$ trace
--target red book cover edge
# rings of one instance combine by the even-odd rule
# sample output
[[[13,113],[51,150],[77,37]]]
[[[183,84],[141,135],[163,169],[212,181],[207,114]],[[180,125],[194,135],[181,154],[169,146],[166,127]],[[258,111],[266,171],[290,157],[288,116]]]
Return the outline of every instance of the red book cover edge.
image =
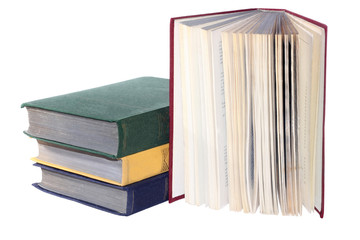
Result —
[[[207,16],[219,14],[226,14],[238,12],[258,10],[280,11],[284,11],[295,16],[303,19],[318,26],[323,28],[325,32],[325,43],[324,78],[324,97],[323,120],[323,130],[322,163],[322,201],[321,210],[314,208],[319,214],[322,219],[324,215],[324,208],[325,186],[325,126],[326,92],[326,77],[327,55],[327,25],[321,23],[311,19],[285,9],[256,8],[250,8],[252,9],[232,10],[234,11],[219,12],[203,14],[171,18],[170,23],[170,88],[169,95],[170,93],[169,104],[170,108],[169,112],[170,116],[170,131],[169,135],[170,139],[169,146],[170,149],[169,154],[169,204],[180,199],[184,198],[184,194],[179,196],[173,197],[172,194],[172,156],[173,152],[172,152],[173,127],[173,97],[174,85],[173,81],[174,73],[174,21],[179,19],[197,17]]]

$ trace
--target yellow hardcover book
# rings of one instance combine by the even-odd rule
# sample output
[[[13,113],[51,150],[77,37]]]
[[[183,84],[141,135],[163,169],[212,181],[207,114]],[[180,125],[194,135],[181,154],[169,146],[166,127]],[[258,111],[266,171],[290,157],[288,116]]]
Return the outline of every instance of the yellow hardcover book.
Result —
[[[117,159],[108,158],[103,156],[69,148],[54,144],[41,141],[38,141],[39,149],[39,156],[31,158],[35,162],[52,167],[77,174],[87,177],[119,186],[123,186],[140,181],[145,179],[162,173],[168,171],[169,161],[169,144],[166,144],[130,155]]]

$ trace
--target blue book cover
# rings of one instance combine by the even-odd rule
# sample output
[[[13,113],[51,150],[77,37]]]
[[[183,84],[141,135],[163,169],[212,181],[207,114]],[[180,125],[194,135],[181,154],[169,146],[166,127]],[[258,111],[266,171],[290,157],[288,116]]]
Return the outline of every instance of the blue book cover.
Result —
[[[98,209],[119,215],[127,216],[161,203],[168,199],[168,173],[164,173],[123,187],[114,185],[65,171],[37,163],[33,165],[42,168],[42,181],[38,183],[34,183],[33,186],[45,192],[89,206]]]

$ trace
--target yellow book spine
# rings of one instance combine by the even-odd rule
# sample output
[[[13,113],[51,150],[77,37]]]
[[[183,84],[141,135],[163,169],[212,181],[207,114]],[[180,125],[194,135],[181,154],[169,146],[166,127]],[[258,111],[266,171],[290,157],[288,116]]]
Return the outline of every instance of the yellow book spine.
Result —
[[[169,167],[169,144],[165,144],[154,148],[133,154],[122,158],[122,166],[123,170],[122,181],[122,185],[127,185],[162,173],[168,171]]]

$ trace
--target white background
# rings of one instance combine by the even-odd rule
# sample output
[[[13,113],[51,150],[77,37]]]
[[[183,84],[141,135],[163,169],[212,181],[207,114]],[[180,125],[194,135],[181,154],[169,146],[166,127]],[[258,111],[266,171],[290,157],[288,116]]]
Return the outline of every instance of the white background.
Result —
[[[103,239],[181,239],[236,239],[310,239],[330,237],[348,239],[359,239],[360,168],[359,95],[360,86],[359,71],[359,13],[354,1],[271,1],[197,1],[193,0],[169,1],[89,1],[69,0],[55,1],[13,0],[0,2],[0,42],[1,120],[0,211],[0,239],[7,239]],[[171,17],[254,7],[269,8],[284,8],[328,25],[328,53],[326,117],[326,191],[325,218],[321,220],[317,214],[305,214],[301,217],[270,216],[258,214],[253,215],[231,212],[226,209],[217,211],[185,204],[184,200],[171,204],[165,203],[128,217],[120,217],[46,194],[32,187],[32,183],[40,180],[40,170],[32,166],[31,157],[37,155],[37,146],[35,140],[30,139],[21,132],[27,128],[27,115],[25,109],[20,109],[21,103],[28,101],[103,85],[146,75],[164,77],[169,77],[169,21]]]

